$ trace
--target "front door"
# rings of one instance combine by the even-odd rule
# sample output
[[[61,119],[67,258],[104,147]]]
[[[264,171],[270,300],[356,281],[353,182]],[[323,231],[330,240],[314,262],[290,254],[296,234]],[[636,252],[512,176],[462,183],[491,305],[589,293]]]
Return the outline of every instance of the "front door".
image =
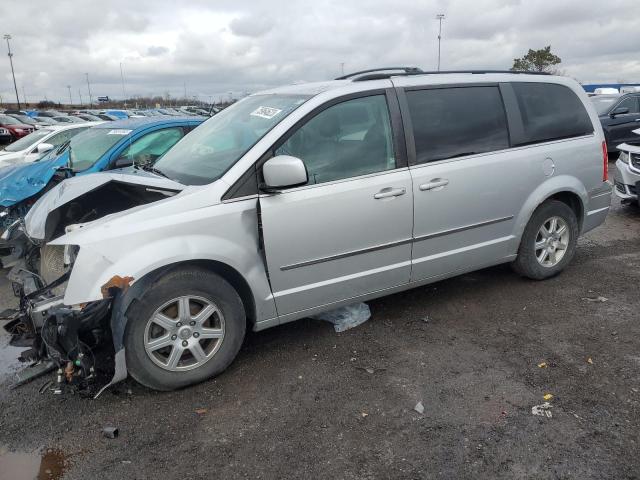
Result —
[[[394,137],[387,96],[393,102],[395,94],[382,91],[378,94],[340,101],[321,111],[293,131],[273,153],[291,155],[302,159],[307,169],[309,181],[306,185],[275,194],[260,194],[260,207],[266,257],[271,285],[279,315],[286,315],[408,283],[410,275],[412,220],[412,191],[410,174],[402,163]]]
[[[632,133],[633,130],[640,128],[640,111],[639,96],[629,96],[621,101],[614,109],[621,108],[629,108],[628,113],[616,115],[615,118],[611,119],[609,125],[610,137],[610,141],[614,146],[620,143],[629,142],[637,142],[640,138],[637,134]]]

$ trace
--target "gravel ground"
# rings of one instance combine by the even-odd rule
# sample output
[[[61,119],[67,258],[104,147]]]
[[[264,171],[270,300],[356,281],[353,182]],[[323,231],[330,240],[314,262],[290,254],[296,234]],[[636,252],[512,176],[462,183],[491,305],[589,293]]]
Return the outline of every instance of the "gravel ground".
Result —
[[[88,479],[313,478],[367,479],[372,478],[532,478],[621,479],[640,478],[640,294],[640,209],[621,206],[616,198],[607,223],[581,240],[574,262],[561,276],[541,283],[518,278],[506,267],[491,268],[370,302],[372,319],[358,328],[337,335],[330,324],[308,319],[248,336],[240,355],[228,371],[216,379],[180,392],[155,393],[128,381],[96,400],[37,393],[44,379],[16,390],[8,390],[6,379],[0,387],[0,478],[21,479],[28,467],[8,478],[9,467],[22,459],[37,471],[41,452],[46,452],[40,478]],[[542,404],[546,393],[552,393],[552,418],[531,415],[532,406]],[[2,309],[15,304],[6,281],[0,284]],[[115,440],[102,437],[101,430],[107,425],[117,426],[121,434]],[[413,409],[419,401],[425,406],[422,414]],[[600,295],[607,301],[590,301]]]

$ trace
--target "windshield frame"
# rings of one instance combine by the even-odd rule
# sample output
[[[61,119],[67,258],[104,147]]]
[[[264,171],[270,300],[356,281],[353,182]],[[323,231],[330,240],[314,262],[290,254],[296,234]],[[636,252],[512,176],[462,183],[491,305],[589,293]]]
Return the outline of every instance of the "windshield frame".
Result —
[[[206,120],[191,133],[186,135],[162,156],[153,166],[172,180],[186,186],[202,186],[214,183],[225,176],[229,171],[258,145],[270,132],[281,124],[291,115],[313,98],[314,94],[296,93],[281,93],[261,93],[248,96],[236,102],[218,114]],[[180,171],[169,168],[162,163],[170,155],[175,155],[177,159],[190,155],[181,149],[186,145],[192,148],[199,145],[206,148],[211,146],[198,141],[197,133],[204,133],[214,124],[220,122],[220,129],[207,132],[210,136],[204,138],[223,140],[229,137],[233,132],[224,132],[230,125],[234,125],[251,116],[260,117],[256,112],[265,108],[271,108],[278,110],[272,117],[261,117],[269,120],[283,112],[283,116],[259,133],[253,131],[256,137],[245,145],[219,151],[220,154],[230,153],[233,159],[226,162],[224,158],[216,161],[222,164],[222,169],[213,175],[195,175],[187,169]],[[280,109],[259,104],[264,99],[275,99],[291,99],[291,103]],[[242,107],[247,107],[252,112],[247,112],[237,118],[227,118],[235,113]],[[176,161],[170,156],[169,161],[179,165],[185,165],[180,161]],[[217,163],[210,160],[211,164]],[[253,101],[257,104],[252,106]]]

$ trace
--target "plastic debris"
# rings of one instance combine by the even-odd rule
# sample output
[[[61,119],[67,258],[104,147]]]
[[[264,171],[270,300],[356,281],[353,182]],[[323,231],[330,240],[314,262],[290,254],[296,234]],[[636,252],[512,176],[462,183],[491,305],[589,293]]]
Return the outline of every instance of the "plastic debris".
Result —
[[[107,438],[114,439],[118,437],[119,433],[119,429],[116,427],[104,427],[102,432],[105,437]]]
[[[424,408],[422,401],[420,401],[415,405],[414,410],[420,414],[423,414],[425,409]]]
[[[533,406],[531,410],[531,413],[536,416],[543,416],[548,418],[552,418],[552,414],[551,410],[552,406],[550,403],[546,402],[540,405]]]
[[[321,313],[310,318],[312,318],[332,323],[336,332],[342,332],[360,325],[368,320],[371,316],[371,312],[369,306],[364,303],[355,304],[341,307],[331,311]]]
[[[549,401],[549,400],[553,399],[554,396],[552,394],[548,393],[546,393],[543,397],[543,398],[545,401]]]
[[[365,412],[361,412],[361,414],[362,418],[366,418],[369,414]]]
[[[608,298],[602,296],[599,296],[595,297],[583,297],[582,300],[593,302],[603,303],[608,301]]]
[[[590,357],[587,359],[587,363],[592,364],[593,364],[593,361],[591,357]]]
[[[547,367],[547,363],[546,362],[542,362],[537,365],[540,368],[545,368]]]
[[[199,409],[195,409],[195,413],[199,415],[203,415],[209,411],[205,408],[197,408]]]

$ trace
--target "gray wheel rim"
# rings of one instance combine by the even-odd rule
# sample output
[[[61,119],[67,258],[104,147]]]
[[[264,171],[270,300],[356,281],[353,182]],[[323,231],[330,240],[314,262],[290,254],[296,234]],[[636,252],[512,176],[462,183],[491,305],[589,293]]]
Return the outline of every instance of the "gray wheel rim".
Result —
[[[197,296],[180,296],[169,301],[160,306],[147,321],[144,337],[144,345],[146,353],[155,364],[168,371],[183,371],[192,370],[202,366],[216,354],[222,344],[225,333],[225,324],[224,317],[220,309],[211,301],[205,298]]]
[[[550,268],[555,266],[561,262],[567,251],[570,239],[570,231],[567,223],[562,217],[554,216],[544,221],[537,234],[535,241],[535,254],[539,264],[545,267]]]

